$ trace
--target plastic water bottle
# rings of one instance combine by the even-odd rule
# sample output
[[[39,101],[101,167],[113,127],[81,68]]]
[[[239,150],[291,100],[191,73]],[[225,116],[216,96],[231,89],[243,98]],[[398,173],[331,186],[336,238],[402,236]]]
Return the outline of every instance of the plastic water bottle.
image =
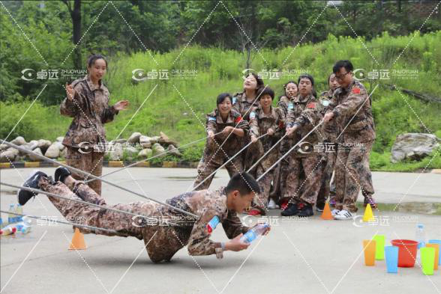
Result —
[[[26,234],[30,232],[32,227],[31,226],[31,220],[27,217],[26,216],[22,218],[22,222],[18,223],[17,226],[17,231],[21,232],[22,234]]]
[[[3,236],[10,235],[14,234],[17,230],[13,225],[9,225],[5,227],[1,230],[0,231],[0,235]]]
[[[416,240],[418,243],[418,249],[419,249],[425,246],[426,241],[425,240],[425,235],[424,226],[423,224],[419,224],[417,225],[416,234]]]
[[[23,214],[23,207],[19,204],[17,204],[15,212],[18,214]],[[20,215],[16,215],[16,222],[21,222],[23,217]]]
[[[15,211],[14,204],[10,204],[9,211],[10,213],[8,215],[8,224],[12,224],[16,222],[16,218],[14,217],[17,217],[13,214]]]
[[[240,240],[243,242],[247,243],[251,243],[253,241],[259,236],[263,234],[269,227],[269,225],[267,224],[258,224],[247,232],[246,234],[242,236]]]

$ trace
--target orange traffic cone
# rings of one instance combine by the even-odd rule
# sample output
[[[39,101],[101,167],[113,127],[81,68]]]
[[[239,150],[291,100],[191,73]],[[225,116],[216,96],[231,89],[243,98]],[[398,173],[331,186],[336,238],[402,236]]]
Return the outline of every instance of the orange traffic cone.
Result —
[[[84,239],[84,235],[80,232],[78,228],[75,228],[75,232],[70,245],[69,250],[85,250],[86,248],[85,240]]]
[[[326,203],[323,211],[321,217],[324,220],[332,220],[335,218],[332,215],[331,211],[328,200]]]

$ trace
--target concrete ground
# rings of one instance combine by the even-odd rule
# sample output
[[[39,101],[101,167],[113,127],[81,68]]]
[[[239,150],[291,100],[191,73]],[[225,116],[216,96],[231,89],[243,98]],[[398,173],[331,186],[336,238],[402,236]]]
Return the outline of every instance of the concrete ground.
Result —
[[[279,218],[280,211],[274,210],[266,219],[272,223],[273,228],[269,235],[254,242],[248,250],[237,253],[227,251],[223,260],[217,260],[214,256],[190,257],[184,247],[170,263],[156,265],[149,260],[141,242],[133,238],[126,238],[85,235],[88,250],[78,251],[68,251],[73,232],[70,226],[36,221],[30,234],[1,237],[1,293],[217,293],[431,293],[441,293],[441,268],[432,276],[424,276],[418,266],[414,268],[400,268],[398,274],[386,274],[385,261],[377,261],[375,268],[364,266],[362,242],[376,234],[385,234],[388,246],[392,239],[414,239],[416,223],[425,224],[426,236],[431,239],[441,239],[441,216],[386,211],[376,212],[377,220],[371,223],[361,223],[361,215],[353,221],[323,221],[316,215],[309,219]],[[190,189],[196,172],[191,169],[133,168],[107,177],[112,182],[162,201]],[[377,200],[382,203],[441,202],[440,174],[386,173],[373,173]],[[23,207],[25,213],[64,220],[43,194]],[[139,198],[104,183],[103,194],[109,203],[139,201]],[[31,169],[1,170],[1,182],[20,185]],[[1,208],[6,211],[10,203],[16,202],[15,189],[1,186]],[[227,171],[221,170],[211,186],[215,189],[228,181]],[[227,237],[219,226],[213,235],[212,240],[225,241]],[[243,216],[245,224],[254,224],[258,218]],[[54,168],[44,168],[45,172],[52,175]],[[104,168],[104,175],[115,168]]]

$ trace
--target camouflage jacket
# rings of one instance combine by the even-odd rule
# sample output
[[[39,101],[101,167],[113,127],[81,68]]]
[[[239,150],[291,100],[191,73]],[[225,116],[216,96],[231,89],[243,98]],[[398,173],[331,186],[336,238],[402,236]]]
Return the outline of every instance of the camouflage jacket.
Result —
[[[232,101],[234,109],[241,114],[244,120],[250,121],[250,114],[252,109],[257,107],[259,106],[259,102],[257,98],[253,101],[253,103],[248,102],[244,92],[240,93],[236,93],[233,97],[233,101]]]
[[[171,205],[200,216],[193,224],[188,241],[188,250],[190,255],[206,255],[215,254],[215,248],[221,247],[221,243],[210,240],[210,232],[207,226],[210,221],[217,216],[228,238],[232,239],[242,233],[246,233],[250,228],[243,225],[236,212],[232,211],[227,208],[227,198],[224,188],[213,191],[207,190],[203,190],[186,193],[177,196],[166,201]]]
[[[245,120],[243,120],[240,114],[236,110],[232,109],[226,121],[223,120],[218,110],[217,109],[207,115],[207,120],[206,127],[207,131],[211,131],[216,134],[222,131],[225,127],[230,126],[241,129],[245,131],[244,137],[239,137],[234,134],[219,134],[215,136],[217,144],[210,139],[207,139],[207,148],[211,150],[216,150],[222,144],[224,140],[228,137],[227,141],[222,146],[223,150],[229,155],[233,155],[243,147],[244,138],[248,135],[249,129],[249,123]]]
[[[325,139],[325,141],[335,143],[338,135],[340,133],[336,123],[335,124],[335,120],[334,120],[322,125],[322,127],[323,135]],[[328,110],[333,98],[334,90],[329,89],[328,91],[325,91],[321,93],[319,98],[320,106],[320,111],[322,115],[325,115],[326,111]]]
[[[296,143],[309,133],[320,121],[323,117],[320,111],[321,108],[316,98],[311,94],[303,98],[300,94],[293,99],[293,108],[289,110],[286,122],[287,127],[293,127],[297,124],[298,128],[294,135],[295,136],[294,143]],[[294,151],[296,156],[299,156],[317,154],[312,151],[316,145],[322,143],[324,138],[320,128],[318,128],[305,139]]]
[[[281,96],[278,101],[277,106],[279,109],[283,110],[285,117],[288,115],[289,110],[293,108],[293,99],[290,100],[287,96]]]
[[[285,117],[282,109],[271,107],[271,112],[267,116],[263,111],[260,106],[257,108],[253,109],[250,115],[253,118],[250,123],[250,133],[257,137],[267,133],[268,129],[272,128],[276,133],[272,136],[266,136],[259,141],[262,142],[265,151],[271,148],[283,135],[285,128]]]
[[[328,112],[333,112],[334,116],[331,121],[335,120],[335,122],[340,132],[342,132],[339,141],[342,141],[346,143],[356,143],[369,142],[375,140],[375,127],[372,112],[371,101],[365,87],[358,81],[354,79],[352,83],[346,88],[338,88],[334,93],[333,98],[329,106]]]
[[[62,144],[68,147],[79,148],[84,147],[86,144],[95,150],[100,152],[104,152],[106,140],[105,130],[103,124],[107,123],[112,121],[118,112],[114,107],[108,105],[110,93],[106,87],[101,82],[99,87],[94,86],[87,75],[86,77],[74,81],[72,85],[75,91],[75,96],[72,101],[66,97],[63,101],[60,107],[60,111],[62,115],[73,117],[73,120],[67,132]]]

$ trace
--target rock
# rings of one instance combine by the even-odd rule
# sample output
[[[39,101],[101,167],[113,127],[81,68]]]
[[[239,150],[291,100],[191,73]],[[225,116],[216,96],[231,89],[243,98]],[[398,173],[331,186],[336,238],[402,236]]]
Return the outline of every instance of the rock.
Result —
[[[65,146],[60,142],[58,141],[54,143],[56,145],[60,151],[64,150],[65,148]]]
[[[19,155],[19,151],[13,148],[10,148],[4,151],[0,152],[0,162],[9,162],[9,161],[13,162]]]
[[[406,133],[398,136],[392,148],[391,153],[391,162],[396,163],[405,159],[420,160],[425,157],[432,153],[435,149],[439,147],[439,144],[435,135],[422,133]]]
[[[9,148],[8,145],[4,144],[0,144],[0,151],[3,151],[8,149]]]
[[[141,159],[146,159],[150,157],[152,157],[153,153],[153,150],[148,148],[141,150],[138,154],[138,158]]]
[[[113,142],[118,143],[123,144],[127,142],[127,140],[125,139],[120,139],[116,140]]]
[[[169,145],[166,151],[168,152],[166,153],[179,157],[183,156],[182,155],[178,149],[173,145]]]
[[[127,146],[129,147],[126,147],[124,151],[127,157],[127,159],[131,160],[135,158],[136,158],[137,154],[139,153],[138,149],[132,146]]]
[[[19,146],[26,144],[26,142],[24,138],[20,136],[16,137],[13,141],[12,139],[11,143]]]
[[[166,155],[165,152],[164,146],[163,148],[159,143],[155,143],[152,148],[154,154],[157,155],[163,153],[164,153],[164,157]]]
[[[21,147],[26,150],[31,151],[33,150],[29,144],[29,143],[26,144],[19,147]],[[28,153],[21,151],[19,151],[19,156],[27,156]]]
[[[38,141],[34,140],[30,141],[30,142],[26,144],[21,146],[23,148],[27,150],[32,151],[36,149],[37,147],[38,149]],[[28,153],[26,153],[21,151],[19,152],[20,156],[28,156]]]
[[[60,157],[64,159],[67,157],[67,148],[64,148],[60,153]]]
[[[172,144],[176,146],[178,145],[177,142],[176,142],[172,140],[166,135],[162,132],[160,132],[160,137],[158,141],[160,144],[165,145],[167,146]]]
[[[155,137],[151,137],[150,140],[151,144],[154,144],[159,143],[160,137],[161,136],[153,136]]]
[[[37,157],[33,154],[28,154],[29,159],[32,161],[41,161],[43,160]],[[43,154],[40,148],[35,148],[37,149],[33,150],[33,152],[39,154],[39,155],[43,155]]]
[[[109,151],[109,159],[113,161],[118,161],[122,160],[123,156],[123,149],[122,144],[118,143],[115,143]]]
[[[151,138],[147,136],[143,136],[141,135],[139,139],[140,144],[142,147],[143,148],[148,148],[152,147],[153,142],[152,144],[151,139]]]
[[[64,137],[57,137],[56,140],[58,142],[62,142],[64,139]]]
[[[60,150],[58,145],[56,144],[60,142],[55,142],[46,150],[45,155],[46,157],[54,159],[58,158],[60,154]]]
[[[38,142],[38,148],[39,148],[41,152],[46,152],[46,151],[51,145],[52,144],[51,141],[42,139],[41,138]]]
[[[29,150],[33,150],[39,147],[39,141],[35,140],[31,140],[26,146],[27,146],[31,149]]]
[[[127,142],[131,144],[135,144],[140,143],[140,137],[143,135],[139,132],[136,132],[132,133],[132,134],[127,141]]]

